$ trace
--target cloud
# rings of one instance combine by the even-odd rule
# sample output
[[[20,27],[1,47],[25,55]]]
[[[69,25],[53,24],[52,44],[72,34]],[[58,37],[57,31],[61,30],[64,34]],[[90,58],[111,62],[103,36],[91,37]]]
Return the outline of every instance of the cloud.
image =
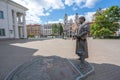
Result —
[[[87,21],[91,22],[93,18],[93,15],[96,13],[94,12],[88,12],[83,15],[79,15],[79,18],[81,16],[85,16],[86,20]],[[58,22],[63,23],[64,21],[64,19],[60,19],[56,21],[48,21],[48,23],[60,23]],[[73,21],[73,23],[75,19],[75,15],[68,15],[68,22],[71,18]]]
[[[63,23],[63,19],[60,19],[56,21],[48,21],[48,23]]]
[[[97,4],[98,0],[86,0],[86,2],[84,6],[82,7],[86,7],[90,8],[94,6],[96,2]]]
[[[92,21],[93,17],[93,15],[96,13],[94,12],[88,12],[83,15],[79,15],[79,18],[81,16],[85,16],[87,22],[88,21]],[[68,20],[72,19],[74,23],[75,17],[75,15],[70,15],[69,17],[68,15]]]
[[[78,9],[75,5],[72,9],[75,11]]]
[[[53,11],[51,10],[58,9],[64,9],[65,7],[64,6],[64,2],[63,4],[62,0],[12,0],[28,8],[29,10],[27,12],[26,18],[27,22],[26,20],[27,24],[28,24],[32,22],[32,23],[35,22],[33,23],[38,23],[42,22],[40,18],[40,16],[48,16],[51,14],[49,13]]]
[[[87,22],[88,21],[92,21],[93,17],[93,15],[96,13],[94,12],[88,12],[83,15],[79,15],[79,18],[81,16],[85,16]],[[69,15],[68,18],[68,20],[72,19],[74,23],[75,18],[75,15]]]
[[[84,15],[86,19],[86,21],[92,21],[93,17],[93,14],[94,16],[95,12],[86,12],[88,13],[84,13],[86,14]]]
[[[58,22],[63,23],[64,21],[64,19],[58,19],[60,20],[52,21],[48,21],[48,23],[60,23]],[[74,23],[75,15],[71,15],[69,16],[68,17],[68,22],[71,18],[72,19]]]
[[[69,15],[68,18],[68,20],[72,19],[74,23],[75,19],[75,15]],[[80,15],[78,16],[82,16],[84,15]]]
[[[75,0],[65,0],[65,4],[69,6],[73,5],[74,1]]]
[[[61,0],[12,0],[28,8],[29,9],[26,14],[26,20],[27,24],[32,23],[43,23],[41,19],[40,20],[40,16],[49,16],[52,11],[56,9],[64,9],[65,7],[65,5],[72,6],[73,4],[73,8],[71,9],[76,10],[79,8],[83,8],[85,7],[90,8],[94,6],[99,0],[63,0],[65,1]],[[90,17],[92,13],[89,13],[89,12],[85,14],[86,18],[88,18],[89,21],[91,18],[92,17]],[[71,19],[73,19],[74,22],[74,15],[69,15],[68,17],[69,21]],[[61,21],[62,23],[63,21],[63,19],[60,19],[56,21],[48,21],[51,22],[56,23]]]
[[[74,4],[78,6],[80,8],[84,8],[85,7],[89,8],[94,7],[94,5],[100,0],[65,0],[65,5],[66,5],[70,6]]]

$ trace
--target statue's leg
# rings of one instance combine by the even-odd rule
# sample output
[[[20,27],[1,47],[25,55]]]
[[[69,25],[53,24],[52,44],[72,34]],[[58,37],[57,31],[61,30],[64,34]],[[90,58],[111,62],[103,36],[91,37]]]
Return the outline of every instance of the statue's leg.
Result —
[[[80,58],[81,63],[84,63],[85,61],[85,56],[83,55],[81,55]]]
[[[87,46],[85,45],[87,45],[86,41],[88,40],[84,39],[86,40],[82,40],[82,45],[83,49],[82,47],[83,50],[81,58],[81,63],[84,63],[85,61],[85,59],[87,55]]]
[[[88,58],[88,49],[87,40],[85,40],[85,47],[84,45],[85,53],[85,58]]]
[[[79,41],[80,40],[76,39],[76,50],[75,52],[78,56],[77,50],[78,52],[79,46]]]
[[[77,51],[77,53],[80,58],[81,63],[84,63],[85,59],[85,53],[84,44],[85,44],[84,40],[82,40],[80,39],[79,43],[79,47]]]

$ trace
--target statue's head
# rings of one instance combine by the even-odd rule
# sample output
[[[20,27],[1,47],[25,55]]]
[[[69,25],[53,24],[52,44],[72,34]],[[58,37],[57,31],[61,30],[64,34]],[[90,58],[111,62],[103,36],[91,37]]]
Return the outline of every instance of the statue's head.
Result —
[[[67,16],[67,14],[64,15]]]
[[[78,13],[75,14],[78,15]]]
[[[79,17],[79,22],[80,24],[84,23],[86,19],[84,18],[86,17],[83,16]]]

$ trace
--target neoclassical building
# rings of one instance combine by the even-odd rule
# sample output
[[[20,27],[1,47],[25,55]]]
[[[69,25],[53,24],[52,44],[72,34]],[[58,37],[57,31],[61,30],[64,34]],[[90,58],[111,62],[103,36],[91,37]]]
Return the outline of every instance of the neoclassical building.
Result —
[[[44,24],[42,27],[42,32],[43,36],[48,36],[52,35],[52,24]]]
[[[10,0],[0,0],[0,39],[9,38],[13,38],[17,39],[22,38],[27,38],[26,21],[25,19],[26,11],[29,10],[25,7],[21,5]]]

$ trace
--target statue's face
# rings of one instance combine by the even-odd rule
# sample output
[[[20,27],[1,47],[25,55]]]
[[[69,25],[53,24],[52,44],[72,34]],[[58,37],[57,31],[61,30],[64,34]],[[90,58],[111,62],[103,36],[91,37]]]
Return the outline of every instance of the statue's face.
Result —
[[[83,19],[79,18],[79,23],[81,24],[85,21]]]

